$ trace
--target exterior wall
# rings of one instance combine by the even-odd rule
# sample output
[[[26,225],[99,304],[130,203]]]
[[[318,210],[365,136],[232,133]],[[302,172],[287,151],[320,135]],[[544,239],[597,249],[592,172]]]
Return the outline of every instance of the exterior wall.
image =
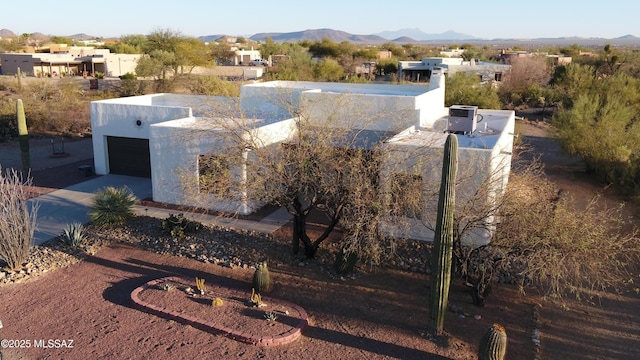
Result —
[[[390,131],[399,131],[409,126],[416,125],[419,121],[419,114],[413,97],[354,94],[332,93],[308,91],[302,94],[300,110],[306,118],[319,125],[328,126],[339,128]]]
[[[249,65],[249,62],[252,60],[262,59],[260,51],[251,49],[252,50],[236,50],[235,52],[236,54],[234,60],[234,64],[232,65]]]
[[[115,101],[120,99],[109,100],[92,102],[90,108],[92,132],[95,173],[103,175],[109,173],[106,137],[111,136],[146,139],[150,139],[150,125],[164,121],[190,117],[192,109],[185,107],[173,107],[153,106],[142,104],[120,104]],[[152,97],[140,97],[141,99],[130,98],[129,103],[139,99],[143,103],[151,101]],[[140,126],[136,123],[140,119]]]
[[[389,190],[391,179],[397,174],[421,175],[423,180],[425,201],[425,206],[422,217],[418,219],[399,217],[394,219],[392,223],[383,224],[382,230],[395,237],[409,238],[432,241],[434,234],[431,229],[435,226],[437,212],[438,192],[442,169],[443,146],[448,134],[440,132],[423,134],[413,129],[408,129],[407,133],[419,134],[419,138],[407,141],[412,135],[400,135],[384,144],[385,154],[380,173],[381,182],[384,194]],[[459,141],[458,162],[458,185],[456,191],[456,206],[460,206],[471,199],[481,187],[489,185],[484,201],[491,202],[505,191],[511,167],[511,156],[515,116],[514,111],[492,110],[483,110],[483,122],[487,121],[488,128],[478,125],[482,132],[496,134],[484,138],[481,132],[473,136],[457,135]],[[488,217],[483,227],[477,227],[467,233],[462,240],[467,244],[477,246],[489,243],[495,226],[493,217]]]
[[[151,152],[153,197],[155,201],[179,205],[195,206],[218,211],[232,212],[246,215],[255,211],[264,204],[252,200],[251,193],[247,193],[246,189],[241,193],[229,198],[222,198],[213,194],[203,193],[199,191],[199,182],[198,159],[199,155],[206,155],[227,154],[236,148],[232,143],[227,132],[221,129],[216,129],[216,119],[209,120],[190,118],[186,118],[152,125],[150,145]],[[267,146],[281,142],[289,137],[294,128],[293,120],[289,119],[256,128],[253,136],[261,140],[260,145]],[[247,179],[247,162],[239,164],[232,164],[231,173],[237,183]],[[247,152],[245,159],[250,156]]]
[[[20,54],[0,53],[0,63],[2,63],[2,71],[3,75],[13,75],[17,74],[17,69],[20,68],[22,73],[31,75],[35,74],[35,69],[36,59],[33,58],[33,54]]]
[[[138,61],[142,55],[136,54],[110,54],[105,56],[105,72],[106,76],[111,77],[118,77],[127,73],[131,73],[135,74],[135,69],[138,63]]]

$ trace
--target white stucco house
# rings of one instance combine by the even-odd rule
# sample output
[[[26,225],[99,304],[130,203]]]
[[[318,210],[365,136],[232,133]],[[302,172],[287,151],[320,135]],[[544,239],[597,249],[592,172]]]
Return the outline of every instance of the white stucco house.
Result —
[[[501,81],[503,74],[510,72],[511,65],[472,60],[466,61],[460,57],[446,57],[427,57],[423,58],[419,61],[398,61],[398,77],[402,79],[408,79],[412,81],[423,81],[430,78],[431,74],[434,69],[438,69],[448,75],[453,75],[458,72],[462,72],[479,76],[482,82],[495,81]]]
[[[226,153],[233,145],[228,135],[241,126],[246,129],[246,135],[258,140],[259,147],[278,146],[288,140],[296,130],[295,116],[302,116],[317,124],[372,135],[368,140],[379,143],[385,155],[380,171],[381,184],[388,187],[400,175],[410,175],[413,180],[425,186],[440,180],[443,144],[449,133],[455,133],[460,143],[459,159],[460,169],[469,169],[471,175],[458,192],[461,199],[472,194],[486,175],[496,180],[488,199],[503,190],[509,176],[515,116],[513,111],[485,110],[470,106],[444,107],[444,74],[434,71],[429,86],[299,82],[277,81],[244,85],[239,98],[214,97],[168,94],[156,94],[91,102],[91,115],[95,169],[97,174],[112,173],[151,177],[154,201],[245,214],[255,211],[263,205],[247,194],[241,199],[212,194],[199,190],[197,181],[188,182],[184,179],[199,179],[204,162],[203,155]],[[429,240],[432,236],[427,226],[435,216],[433,198],[425,194],[425,205],[419,215],[388,223],[384,230],[398,236]],[[253,149],[244,149],[240,162],[229,166],[229,176],[239,183],[251,178],[250,167]],[[482,229],[472,241],[488,241],[491,233]]]

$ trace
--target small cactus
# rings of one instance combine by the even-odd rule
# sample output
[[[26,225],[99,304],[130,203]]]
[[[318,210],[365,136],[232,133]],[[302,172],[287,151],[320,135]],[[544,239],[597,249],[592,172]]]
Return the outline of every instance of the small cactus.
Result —
[[[265,312],[264,314],[264,318],[268,321],[275,321],[277,318],[278,317],[276,313],[274,312]]]
[[[196,277],[195,281],[196,285],[196,287],[200,292],[201,295],[204,295],[205,291],[205,287],[204,282],[205,284],[205,279]]]
[[[346,252],[343,247],[337,255],[334,264],[334,270],[339,274],[345,274],[353,272],[356,264],[358,260],[358,254],[355,252]]]
[[[162,285],[163,290],[167,291],[167,292],[172,290],[174,287],[174,285],[168,282],[163,283],[163,287]]]
[[[83,244],[86,240],[85,230],[84,225],[78,222],[67,225],[63,232],[60,238],[63,243],[69,246],[78,247]]]
[[[253,276],[253,280],[252,282],[253,288],[257,294],[261,294],[270,290],[270,277],[266,261],[262,261],[256,265],[256,270]]]
[[[223,304],[223,300],[221,298],[217,297],[212,300],[212,306],[217,307],[222,306]]]
[[[478,355],[480,360],[502,360],[505,358],[507,343],[507,335],[504,327],[499,324],[493,324],[484,335],[480,343],[480,347]]]
[[[250,301],[253,305],[257,307],[261,307],[262,303],[261,296],[258,292],[257,294],[254,288],[252,288],[252,292]]]

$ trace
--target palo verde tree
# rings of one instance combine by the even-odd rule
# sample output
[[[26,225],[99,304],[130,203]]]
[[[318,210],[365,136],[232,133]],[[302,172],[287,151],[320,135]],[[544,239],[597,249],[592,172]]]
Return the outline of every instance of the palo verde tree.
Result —
[[[578,155],[584,159],[588,172],[593,173],[605,182],[617,185],[623,190],[630,193],[640,193],[640,129],[637,115],[640,110],[640,93],[638,89],[638,80],[622,73],[618,73],[602,79],[596,79],[588,76],[583,80],[583,73],[577,65],[568,68],[565,78],[556,86],[570,89],[569,93],[573,95],[556,113],[552,120],[561,137],[563,146],[570,154]],[[587,70],[590,74],[593,68],[588,66]],[[577,84],[583,84],[583,87],[578,87]],[[599,141],[592,141],[595,137]]]

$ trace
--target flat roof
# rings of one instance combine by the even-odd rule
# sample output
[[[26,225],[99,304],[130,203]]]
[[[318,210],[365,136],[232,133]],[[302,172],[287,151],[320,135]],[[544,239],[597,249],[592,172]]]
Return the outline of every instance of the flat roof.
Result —
[[[513,111],[507,110],[489,110],[479,109],[477,114],[482,116],[482,120],[477,123],[477,127],[475,132],[471,134],[458,134],[459,147],[463,148],[484,149],[489,150],[494,148],[499,138],[506,129],[508,123],[513,114]],[[447,122],[448,116],[444,116],[435,121],[435,129],[431,128],[418,128],[410,129],[401,133],[388,141],[399,145],[414,146],[442,147],[449,133],[445,131]]]
[[[243,87],[264,87],[289,89],[314,90],[318,90],[322,92],[358,94],[369,95],[386,95],[409,96],[416,96],[427,92],[430,90],[428,86],[422,85],[408,85],[386,84],[358,84],[344,83],[322,82],[288,81],[271,81],[267,82],[243,85]]]

